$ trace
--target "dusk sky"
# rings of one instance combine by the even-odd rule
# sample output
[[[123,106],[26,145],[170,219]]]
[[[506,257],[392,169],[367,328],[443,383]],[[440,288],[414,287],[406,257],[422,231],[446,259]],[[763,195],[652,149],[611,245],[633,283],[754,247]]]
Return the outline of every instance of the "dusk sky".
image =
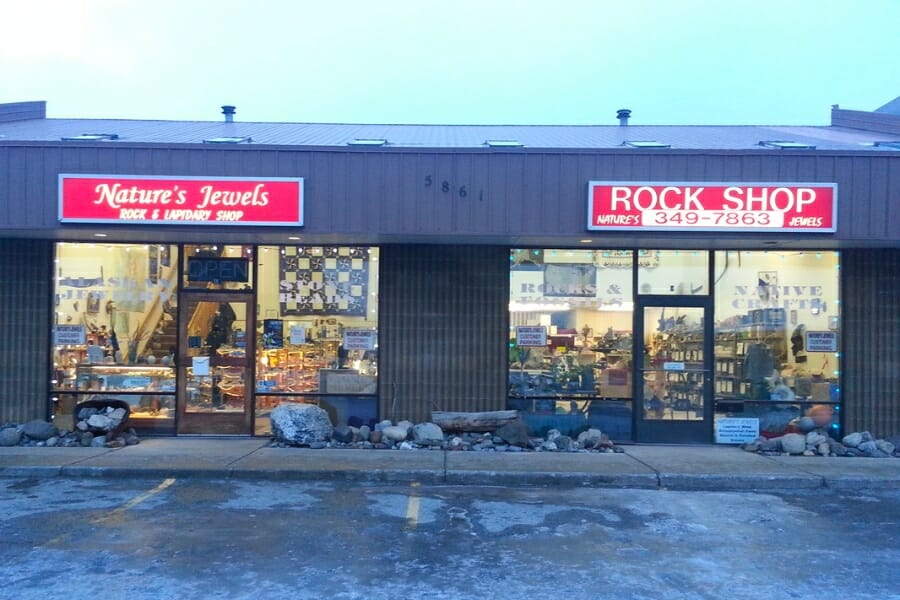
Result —
[[[49,117],[220,120],[220,105],[236,104],[238,121],[484,124],[616,124],[616,109],[631,108],[633,124],[828,124],[830,106],[872,111],[900,94],[900,0],[455,0],[449,1],[407,0],[251,1],[227,0],[22,0],[5,3],[0,28],[0,102],[47,100]]]

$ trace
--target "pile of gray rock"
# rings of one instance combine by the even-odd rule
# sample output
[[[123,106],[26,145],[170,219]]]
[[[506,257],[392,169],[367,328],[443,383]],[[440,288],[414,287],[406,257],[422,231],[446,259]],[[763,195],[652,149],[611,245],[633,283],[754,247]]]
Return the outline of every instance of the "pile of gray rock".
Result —
[[[116,415],[103,414],[95,408],[80,411],[96,411],[91,414],[79,415],[74,431],[58,428],[52,423],[41,420],[35,420],[22,424],[8,423],[0,427],[0,446],[71,447],[103,447],[112,448],[138,444],[140,440],[133,428],[119,433],[114,433],[121,424],[121,419],[116,422]]]
[[[840,442],[830,437],[827,429],[815,427],[811,420],[805,421],[808,417],[799,419],[797,427],[800,431],[772,438],[759,437],[754,441],[740,446],[746,451],[772,455],[832,456],[849,457],[864,457],[879,458],[900,457],[900,440],[876,439],[868,432],[856,432],[845,435]]]
[[[534,437],[526,423],[519,418],[489,432],[444,432],[438,425],[428,422],[415,424],[409,421],[381,421],[373,426],[351,427],[345,425],[333,426],[326,411],[314,405],[302,404],[284,404],[275,408],[270,415],[273,434],[272,446],[286,447],[382,449],[413,450],[417,449],[458,451],[519,452],[621,452],[606,435],[594,428],[580,433],[575,439],[552,428],[545,437]]]

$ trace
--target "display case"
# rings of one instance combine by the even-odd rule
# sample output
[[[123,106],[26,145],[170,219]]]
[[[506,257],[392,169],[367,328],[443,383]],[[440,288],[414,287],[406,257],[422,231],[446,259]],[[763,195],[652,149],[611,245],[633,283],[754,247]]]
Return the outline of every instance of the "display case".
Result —
[[[93,399],[117,399],[127,402],[130,407],[129,424],[139,432],[148,433],[171,433],[174,429],[176,382],[174,368],[167,366],[143,365],[129,366],[110,364],[79,364],[72,369],[73,375],[60,381],[54,417],[58,427],[72,428],[72,412],[76,404]]]

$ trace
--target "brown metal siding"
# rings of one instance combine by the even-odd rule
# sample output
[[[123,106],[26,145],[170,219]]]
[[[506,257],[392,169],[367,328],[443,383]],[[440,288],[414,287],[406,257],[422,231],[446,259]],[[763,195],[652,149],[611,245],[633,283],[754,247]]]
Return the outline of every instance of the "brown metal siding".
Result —
[[[380,417],[392,419],[428,420],[432,410],[471,411],[498,410],[505,406],[508,308],[509,253],[506,248],[477,246],[403,246],[382,246],[380,253],[379,296],[379,343]]]
[[[845,432],[867,430],[878,437],[900,434],[900,249],[885,250],[856,250],[843,252],[841,270],[844,277],[842,297],[843,371],[843,386]]]
[[[117,146],[11,146],[0,148],[0,167],[7,186],[0,185],[0,206],[8,205],[8,212],[0,212],[0,228],[34,231],[31,235],[48,235],[56,225],[58,172],[212,176],[303,176],[306,184],[306,235],[358,234],[378,235],[383,240],[405,242],[414,235],[418,241],[446,243],[451,236],[471,236],[483,243],[506,245],[541,243],[549,237],[578,237],[586,232],[586,181],[593,179],[716,181],[798,181],[837,182],[839,186],[839,232],[833,236],[810,236],[810,245],[847,241],[900,242],[900,153],[774,153],[766,151],[736,153],[598,151],[536,152],[422,151],[379,149],[366,152],[256,149],[178,149]],[[758,244],[759,235],[716,236]]]
[[[52,243],[27,240],[0,240],[0,337],[0,422],[23,422],[48,416],[48,384],[49,328],[52,322],[50,300]]]

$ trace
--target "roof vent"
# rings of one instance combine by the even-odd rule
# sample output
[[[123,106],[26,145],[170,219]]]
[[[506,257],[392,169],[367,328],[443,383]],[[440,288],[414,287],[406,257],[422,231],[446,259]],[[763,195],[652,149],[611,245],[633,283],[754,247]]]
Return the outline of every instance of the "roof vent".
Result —
[[[74,136],[65,136],[60,139],[63,141],[105,141],[116,140],[119,138],[118,134],[98,133],[85,133]]]
[[[204,139],[202,143],[217,144],[231,144],[250,143],[252,142],[252,138],[245,136],[226,136],[222,137],[217,137]]]
[[[671,144],[655,141],[650,140],[646,141],[635,140],[633,141],[624,141],[622,145],[634,148],[670,148]]]
[[[788,141],[779,141],[760,141],[759,145],[767,148],[786,149],[815,149],[816,146],[802,142]]]
[[[225,123],[232,123],[234,120],[234,115],[236,112],[236,107],[231,105],[224,105],[220,108],[222,108],[222,113],[225,117]]]
[[[484,143],[486,146],[494,148],[507,148],[522,147],[525,145],[523,143],[517,140],[486,140]]]
[[[619,126],[627,126],[631,113],[631,109],[619,109],[617,112],[617,117],[619,120]]]
[[[363,146],[383,146],[387,144],[387,140],[379,138],[358,138],[347,142],[348,145]]]

